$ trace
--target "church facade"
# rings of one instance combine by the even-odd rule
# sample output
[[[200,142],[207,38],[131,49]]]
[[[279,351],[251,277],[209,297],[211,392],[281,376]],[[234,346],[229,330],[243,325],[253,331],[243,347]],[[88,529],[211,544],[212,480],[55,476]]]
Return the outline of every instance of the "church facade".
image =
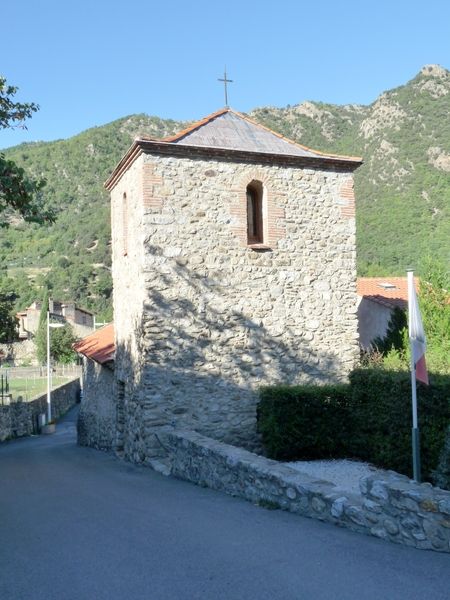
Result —
[[[211,115],[177,135],[164,140],[136,139],[105,185],[111,193],[115,346],[114,404],[117,415],[115,449],[133,461],[145,461],[150,454],[153,428],[166,425],[195,430],[210,437],[251,448],[256,444],[256,406],[259,386],[276,384],[321,383],[344,380],[358,356],[355,227],[355,215],[352,172],[362,163],[359,158],[323,154],[292,142],[228,108]]]

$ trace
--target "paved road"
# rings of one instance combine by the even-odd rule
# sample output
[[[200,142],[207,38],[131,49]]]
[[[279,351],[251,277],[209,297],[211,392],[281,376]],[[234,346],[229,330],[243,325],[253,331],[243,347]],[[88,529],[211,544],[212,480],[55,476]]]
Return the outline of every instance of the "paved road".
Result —
[[[0,600],[7,600],[281,600],[413,600],[450,598],[450,556],[393,545],[326,524],[278,511],[269,511],[236,499],[121,462],[106,454],[75,446],[74,412],[59,425],[57,435],[19,440],[0,445]]]

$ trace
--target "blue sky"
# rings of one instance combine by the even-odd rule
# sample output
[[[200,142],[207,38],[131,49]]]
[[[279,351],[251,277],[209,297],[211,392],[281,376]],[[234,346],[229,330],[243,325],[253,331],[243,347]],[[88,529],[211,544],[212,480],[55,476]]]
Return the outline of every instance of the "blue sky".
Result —
[[[134,113],[144,113],[182,120],[197,119],[224,106],[223,88],[218,81],[226,63],[229,77],[235,81],[228,88],[231,107],[244,112],[263,105],[284,106],[310,100],[337,103],[372,103],[381,92],[402,84],[414,77],[424,64],[436,63],[450,69],[450,46],[449,39],[450,3],[443,0],[430,0],[426,2],[395,0],[348,1],[260,0],[195,1],[113,0],[23,0],[3,4],[1,10],[0,71],[10,83],[20,87],[18,99],[40,103],[40,111],[27,123],[28,130],[0,131],[0,149],[26,141],[49,140],[69,137],[86,129]]]

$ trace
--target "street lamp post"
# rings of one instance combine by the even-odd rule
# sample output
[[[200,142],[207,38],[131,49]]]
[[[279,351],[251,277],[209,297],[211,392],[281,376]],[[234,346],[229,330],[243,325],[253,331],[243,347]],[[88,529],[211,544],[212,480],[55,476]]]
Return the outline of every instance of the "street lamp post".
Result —
[[[50,354],[50,328],[57,328],[65,326],[61,323],[50,323],[50,311],[47,311],[47,423],[51,423],[50,422],[52,418],[51,411],[51,377]]]

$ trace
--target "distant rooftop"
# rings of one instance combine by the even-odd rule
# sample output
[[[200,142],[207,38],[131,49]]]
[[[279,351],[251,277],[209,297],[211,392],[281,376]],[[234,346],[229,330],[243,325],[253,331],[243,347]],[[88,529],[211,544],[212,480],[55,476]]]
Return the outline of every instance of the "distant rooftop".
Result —
[[[49,308],[50,312],[57,311],[55,310],[65,308],[71,306],[75,306],[76,310],[90,315],[94,315],[93,312],[81,307],[73,301],[67,301],[55,300],[51,298],[49,300]],[[41,310],[42,304],[42,300],[37,300],[32,302],[32,303],[24,312],[27,310]]]
[[[372,278],[358,278],[357,283],[357,291],[358,295],[376,302],[391,308],[397,306],[400,308],[406,308],[408,300],[407,277],[374,277]],[[416,276],[414,280],[416,291],[418,291],[419,284],[419,280]]]

